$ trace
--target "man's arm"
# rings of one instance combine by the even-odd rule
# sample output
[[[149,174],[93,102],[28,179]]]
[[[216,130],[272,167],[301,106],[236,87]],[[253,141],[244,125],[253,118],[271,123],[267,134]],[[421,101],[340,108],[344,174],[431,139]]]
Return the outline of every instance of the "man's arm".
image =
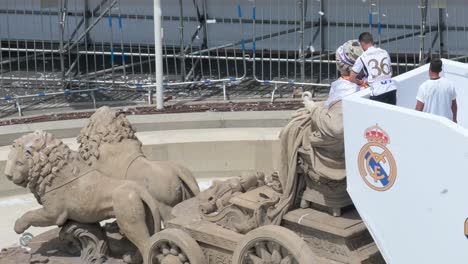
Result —
[[[350,77],[350,81],[356,84],[360,85],[364,82],[362,80],[358,80],[357,77],[358,74],[351,70]]]
[[[355,62],[353,66],[350,71],[350,81],[356,84],[360,85],[364,82],[362,81],[357,79],[357,75],[363,70],[364,65],[362,60],[360,56]]]
[[[416,105],[415,110],[419,111],[423,111],[425,103],[424,103],[426,100],[424,94],[425,96],[424,89],[424,84],[423,84],[419,86],[416,97],[417,102]]]
[[[423,111],[424,107],[424,103],[418,100],[417,99],[417,103],[415,109],[418,111]]]
[[[452,110],[453,116],[453,120],[456,124],[457,122],[457,107],[458,109],[456,100],[455,98],[452,102],[451,110]]]

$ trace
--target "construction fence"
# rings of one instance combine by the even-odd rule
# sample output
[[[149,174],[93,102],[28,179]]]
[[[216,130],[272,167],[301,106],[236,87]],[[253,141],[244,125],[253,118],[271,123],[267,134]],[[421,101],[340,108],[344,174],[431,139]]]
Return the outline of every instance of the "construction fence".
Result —
[[[246,81],[259,83],[258,87],[271,86],[271,97],[285,88],[298,87],[313,91],[326,89],[337,76],[335,65],[335,50],[345,41],[356,38],[361,32],[368,31],[374,34],[377,44],[391,53],[394,76],[425,63],[433,55],[466,62],[468,52],[466,25],[468,6],[461,0],[319,0],[162,0],[163,56],[163,86],[167,89],[202,89],[213,86],[222,89],[226,101],[228,92],[227,86],[240,85]],[[150,104],[155,87],[155,44],[152,0],[1,0],[0,5],[0,98],[6,103],[14,103],[19,111],[26,100],[61,95],[69,96],[86,92],[95,103],[94,94],[103,91],[114,93],[121,91],[144,91]]]

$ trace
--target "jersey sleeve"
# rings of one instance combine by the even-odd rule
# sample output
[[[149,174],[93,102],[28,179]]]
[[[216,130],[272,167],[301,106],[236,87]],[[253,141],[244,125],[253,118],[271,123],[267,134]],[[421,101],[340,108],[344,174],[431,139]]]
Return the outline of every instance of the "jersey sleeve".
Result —
[[[423,84],[418,88],[417,97],[416,95],[416,100],[421,102],[424,103],[425,103],[424,88],[424,84]]]
[[[360,73],[362,71],[363,67],[364,67],[363,62],[361,57],[359,57],[354,64],[352,68],[352,71],[356,73]]]

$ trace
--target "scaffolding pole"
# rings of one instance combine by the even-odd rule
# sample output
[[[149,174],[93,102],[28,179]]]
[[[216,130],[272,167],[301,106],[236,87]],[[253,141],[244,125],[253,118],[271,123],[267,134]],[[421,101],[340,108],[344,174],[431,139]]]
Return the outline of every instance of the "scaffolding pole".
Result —
[[[161,17],[162,13],[161,9],[160,0],[153,0],[154,14],[154,21],[155,43],[155,52],[156,60],[155,58],[156,88],[156,93],[157,103],[156,105],[157,109],[164,109],[164,102],[163,93],[164,95],[163,86],[163,65],[162,42],[162,30]]]
[[[441,7],[443,6],[438,6],[438,35],[439,43],[438,41],[439,49],[439,56],[442,57],[442,55],[446,52],[445,45],[444,31],[446,30],[445,27],[446,23],[445,12],[445,8]]]
[[[117,2],[117,0],[114,0],[99,16],[91,23],[77,39],[74,43],[70,44],[69,42],[64,48],[64,49],[69,51],[76,47],[76,45],[78,45],[80,41],[88,35],[90,30],[91,30],[98,24],[101,19],[105,16],[106,12],[109,12],[109,16],[112,17],[110,14],[111,14],[111,10]],[[69,0],[64,0],[67,1]]]
[[[427,19],[428,0],[421,0],[420,6],[419,7],[421,10],[421,22],[420,41],[419,61],[420,65],[424,64],[425,60],[424,55],[425,43],[424,45],[426,31]]]
[[[61,0],[60,2],[59,23],[59,27],[60,37],[59,42],[60,40],[59,46],[60,58],[61,76],[62,80],[62,84],[64,84],[65,76],[66,76],[65,63],[64,52],[65,54],[64,45],[64,35],[66,18],[67,10],[67,4],[68,0]]]
[[[300,30],[298,31],[300,40],[299,56],[301,69],[300,70],[301,78],[301,82],[305,82],[305,40],[304,36],[305,30],[305,21],[307,4],[307,0],[299,0],[298,2],[300,13],[301,11],[300,20]]]
[[[180,23],[179,25],[180,41],[180,65],[181,77],[180,79],[182,82],[185,81],[186,74],[185,63],[185,56],[184,37],[184,25],[183,14],[184,16],[183,9],[183,4],[182,0],[179,0]]]

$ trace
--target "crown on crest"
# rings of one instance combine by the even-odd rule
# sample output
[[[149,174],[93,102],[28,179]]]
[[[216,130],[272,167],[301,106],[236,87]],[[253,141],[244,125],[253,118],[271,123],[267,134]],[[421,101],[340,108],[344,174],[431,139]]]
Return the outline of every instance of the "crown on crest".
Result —
[[[389,143],[390,141],[388,134],[381,128],[377,125],[376,125],[366,129],[365,134],[365,136],[368,141],[369,142],[373,142],[380,143],[385,145]]]

